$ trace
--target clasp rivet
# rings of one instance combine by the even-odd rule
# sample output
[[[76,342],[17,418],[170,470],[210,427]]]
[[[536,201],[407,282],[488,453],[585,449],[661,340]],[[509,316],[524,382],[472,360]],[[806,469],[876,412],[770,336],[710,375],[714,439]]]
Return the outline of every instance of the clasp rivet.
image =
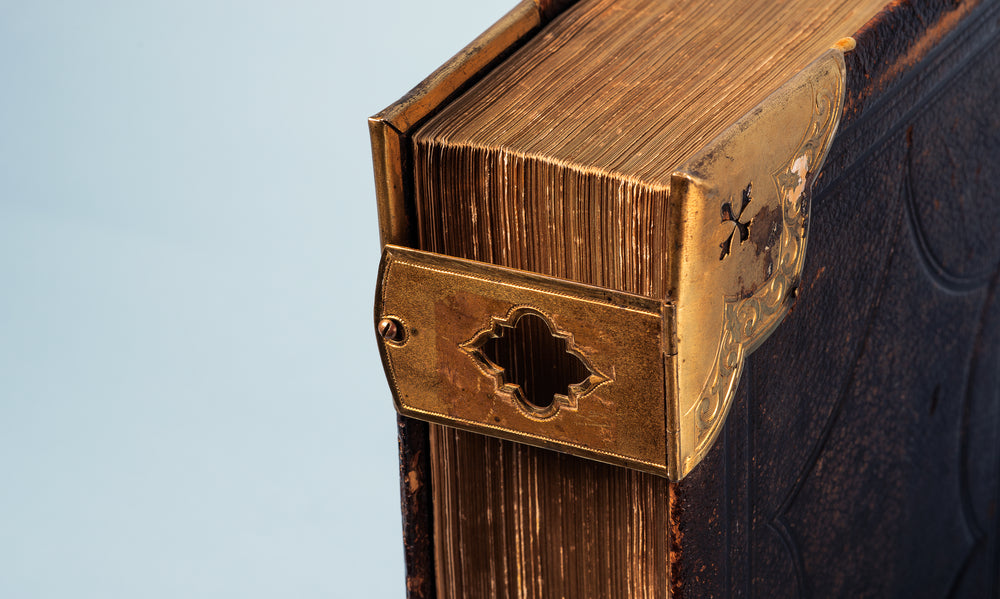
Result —
[[[384,318],[378,322],[377,327],[378,334],[386,341],[394,342],[398,342],[402,340],[404,336],[404,331],[403,326],[398,320],[391,318]]]

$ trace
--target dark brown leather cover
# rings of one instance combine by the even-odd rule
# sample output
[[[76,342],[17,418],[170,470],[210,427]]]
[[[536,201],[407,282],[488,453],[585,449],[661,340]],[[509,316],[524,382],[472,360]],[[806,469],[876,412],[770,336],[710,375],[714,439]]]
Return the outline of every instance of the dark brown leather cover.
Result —
[[[1000,494],[1000,303],[997,292],[1000,258],[1000,221],[994,216],[1000,195],[1000,40],[998,3],[912,2],[893,3],[857,35],[857,50],[848,55],[848,96],[845,117],[813,194],[809,248],[797,304],[776,333],[748,359],[738,394],[718,443],[704,462],[675,487],[673,589],[676,597],[998,597],[1000,552],[997,508]]]

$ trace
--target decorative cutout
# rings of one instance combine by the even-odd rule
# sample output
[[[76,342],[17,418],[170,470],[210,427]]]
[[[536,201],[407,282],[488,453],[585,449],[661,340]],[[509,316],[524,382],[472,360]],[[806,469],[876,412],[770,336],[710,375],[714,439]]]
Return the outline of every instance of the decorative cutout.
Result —
[[[560,330],[541,311],[528,307],[516,307],[504,318],[492,317],[491,326],[460,346],[475,362],[481,371],[494,379],[498,395],[512,398],[521,410],[528,416],[541,419],[553,417],[560,409],[577,410],[579,400],[610,379],[596,370],[587,358],[574,344],[572,334]]]
[[[732,243],[733,238],[737,231],[739,232],[739,240],[741,244],[747,240],[749,236],[749,228],[752,223],[752,218],[745,223],[739,221],[751,200],[751,194],[752,182],[746,186],[742,193],[742,199],[739,211],[734,215],[731,202],[724,202],[721,208],[722,223],[729,221],[733,223],[734,227],[725,241],[720,244],[721,251],[720,256],[720,261],[731,253]]]

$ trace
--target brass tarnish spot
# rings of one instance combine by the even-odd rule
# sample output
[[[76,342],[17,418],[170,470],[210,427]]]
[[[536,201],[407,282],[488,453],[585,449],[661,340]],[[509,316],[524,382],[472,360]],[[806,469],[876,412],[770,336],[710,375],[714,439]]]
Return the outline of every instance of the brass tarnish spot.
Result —
[[[461,346],[482,372],[493,379],[497,394],[513,399],[526,416],[541,419],[551,418],[561,409],[577,410],[580,399],[611,379],[598,371],[582,351],[575,345],[572,334],[558,329],[549,317],[537,309],[527,306],[519,306],[511,309],[505,317],[492,317],[490,325]]]

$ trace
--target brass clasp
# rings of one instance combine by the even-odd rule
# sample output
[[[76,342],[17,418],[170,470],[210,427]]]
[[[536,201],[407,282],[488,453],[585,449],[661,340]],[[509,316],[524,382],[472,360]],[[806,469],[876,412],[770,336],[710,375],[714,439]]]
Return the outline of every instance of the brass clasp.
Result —
[[[669,303],[530,273],[393,246],[385,246],[376,299],[376,319],[396,321],[402,329],[395,339],[381,339],[382,355],[398,411],[406,415],[656,473],[667,475],[667,417],[665,391],[671,357],[665,350],[672,307]]]

